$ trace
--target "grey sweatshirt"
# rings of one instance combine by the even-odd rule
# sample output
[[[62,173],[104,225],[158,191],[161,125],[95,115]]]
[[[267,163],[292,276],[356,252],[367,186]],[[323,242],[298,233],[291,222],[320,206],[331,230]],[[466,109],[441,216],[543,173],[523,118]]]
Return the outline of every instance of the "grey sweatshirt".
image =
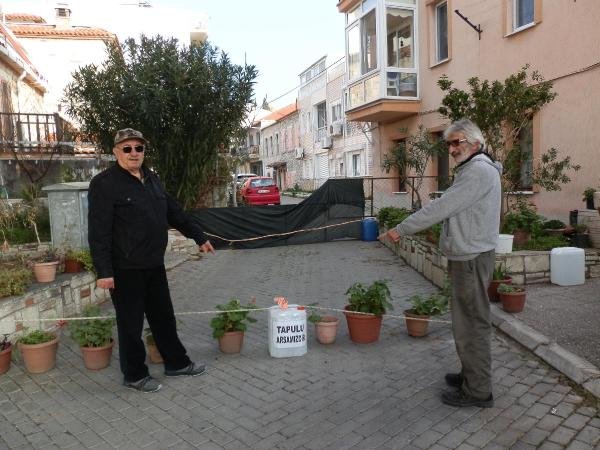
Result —
[[[481,253],[494,249],[497,244],[500,218],[501,198],[500,175],[502,171],[501,163],[493,162],[486,154],[478,154],[457,169],[452,186],[447,189],[441,197],[431,202],[396,226],[399,235],[411,235],[443,221],[443,226],[439,244],[442,251],[450,260],[472,260]]]

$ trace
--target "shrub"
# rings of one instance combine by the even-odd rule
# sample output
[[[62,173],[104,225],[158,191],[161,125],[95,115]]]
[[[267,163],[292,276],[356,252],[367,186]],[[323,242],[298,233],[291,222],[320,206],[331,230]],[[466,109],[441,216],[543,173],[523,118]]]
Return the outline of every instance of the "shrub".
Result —
[[[28,345],[32,345],[44,343],[49,342],[55,339],[57,337],[52,333],[47,331],[41,330],[32,330],[21,337],[17,342]]]
[[[541,227],[542,217],[538,215],[534,209],[524,201],[519,200],[515,208],[504,215],[503,233],[513,234],[517,230],[523,230],[535,234]]]
[[[15,295],[20,295],[25,292],[32,278],[32,273],[30,269],[23,267],[2,267],[0,270],[0,298]]]
[[[594,196],[594,191],[595,193],[596,189],[591,187],[586,187],[586,188],[583,192],[582,197],[583,195],[583,201],[592,200]]]
[[[253,304],[242,305],[238,299],[232,298],[226,305],[217,305],[216,308],[224,312],[219,314],[211,320],[210,325],[213,329],[213,337],[216,338],[222,337],[226,332],[239,331],[244,331],[248,328],[246,322],[256,322],[256,319],[249,317],[249,311],[237,311],[235,310],[254,309],[257,307]]]
[[[495,280],[505,280],[508,278],[507,276],[505,267],[501,264],[497,266],[496,265],[493,271],[493,275],[492,279]]]
[[[559,236],[534,236],[531,240],[522,246],[518,246],[518,249],[525,250],[529,250],[548,251],[554,248],[562,247],[566,247],[570,245],[569,241],[565,237]]]
[[[411,214],[408,210],[404,208],[388,207],[383,207],[379,212],[377,217],[380,225],[385,225],[389,229],[394,227],[405,219]]]
[[[505,284],[503,283],[498,286],[497,292],[500,293],[512,293],[523,292],[526,290],[522,287],[510,284]]]
[[[565,223],[561,221],[556,219],[553,219],[543,222],[542,227],[544,229],[548,229],[555,230],[567,228]]]

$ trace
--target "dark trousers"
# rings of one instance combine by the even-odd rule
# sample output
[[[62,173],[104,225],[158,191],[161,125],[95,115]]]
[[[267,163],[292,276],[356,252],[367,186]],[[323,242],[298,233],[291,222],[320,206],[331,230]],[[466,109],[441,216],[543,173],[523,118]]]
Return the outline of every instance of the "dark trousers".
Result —
[[[176,323],[165,268],[163,266],[158,268],[136,270],[114,269],[114,275],[115,287],[111,292],[112,301],[115,308],[119,342],[119,350],[120,366],[126,382],[132,382],[137,381],[149,375],[148,368],[145,363],[146,353],[142,337],[145,314],[157,346],[163,358],[166,370],[177,370],[187,366],[191,362],[177,334]]]
[[[491,343],[492,327],[490,313],[490,307],[487,290],[491,280],[495,262],[495,254],[493,250],[479,255],[474,259],[466,261],[449,261],[449,270],[452,283],[452,303],[451,307],[452,327],[457,352],[462,365],[463,382],[462,389],[465,393],[473,397],[484,399],[488,397],[492,392],[491,367],[492,363],[491,352]]]

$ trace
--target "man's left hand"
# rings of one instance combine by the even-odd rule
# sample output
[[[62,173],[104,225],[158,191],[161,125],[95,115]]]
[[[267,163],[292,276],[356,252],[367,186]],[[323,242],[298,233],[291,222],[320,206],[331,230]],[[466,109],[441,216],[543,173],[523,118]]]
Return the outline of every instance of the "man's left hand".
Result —
[[[209,252],[213,254],[215,254],[215,251],[211,243],[207,240],[205,243],[199,246],[199,251],[203,253],[207,253]]]

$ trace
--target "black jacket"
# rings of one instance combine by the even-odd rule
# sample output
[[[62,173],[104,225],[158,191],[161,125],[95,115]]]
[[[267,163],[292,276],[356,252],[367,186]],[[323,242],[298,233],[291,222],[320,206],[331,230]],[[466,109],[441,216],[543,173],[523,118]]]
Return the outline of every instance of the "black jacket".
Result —
[[[165,190],[154,173],[144,166],[142,168],[144,178],[143,182],[116,164],[94,177],[90,183],[88,195],[88,240],[93,261],[99,278],[108,278],[113,276],[113,268],[126,269],[143,269],[161,267],[164,263],[164,255],[168,239],[168,227],[174,227],[185,236],[194,239],[199,246],[206,242],[206,237],[202,231]]]

